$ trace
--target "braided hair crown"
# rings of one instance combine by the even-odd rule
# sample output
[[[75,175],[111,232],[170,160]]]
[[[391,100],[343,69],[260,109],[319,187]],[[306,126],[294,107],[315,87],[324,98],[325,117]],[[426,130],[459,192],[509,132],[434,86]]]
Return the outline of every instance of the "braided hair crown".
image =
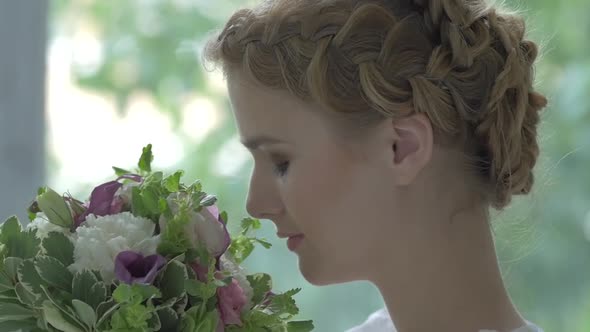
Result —
[[[485,195],[493,207],[500,209],[509,204],[513,195],[529,193],[534,183],[533,169],[539,154],[537,139],[539,112],[547,103],[546,98],[533,89],[534,63],[538,55],[537,44],[525,38],[525,22],[519,15],[503,11],[483,0],[268,0],[253,8],[238,10],[207,44],[204,55],[206,62],[220,64],[226,74],[238,69],[257,82],[270,88],[287,90],[300,99],[319,103],[331,112],[344,116],[353,127],[364,128],[387,118],[399,118],[418,112],[428,115],[438,136],[457,138],[480,176]]]

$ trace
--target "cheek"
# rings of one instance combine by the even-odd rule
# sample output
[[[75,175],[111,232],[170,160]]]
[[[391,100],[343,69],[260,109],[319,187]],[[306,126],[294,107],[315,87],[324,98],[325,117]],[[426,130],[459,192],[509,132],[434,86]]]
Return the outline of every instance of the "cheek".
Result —
[[[349,182],[350,176],[348,170],[335,164],[325,157],[320,159],[315,159],[313,163],[301,164],[290,174],[284,190],[284,202],[292,220],[303,232],[314,238],[321,238],[331,235],[343,229],[337,225],[346,224],[348,217],[353,203],[352,197],[353,191]]]

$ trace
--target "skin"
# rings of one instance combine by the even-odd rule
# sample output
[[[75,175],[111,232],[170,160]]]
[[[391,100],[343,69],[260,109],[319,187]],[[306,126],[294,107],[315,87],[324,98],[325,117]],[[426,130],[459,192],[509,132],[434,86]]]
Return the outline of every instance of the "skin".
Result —
[[[512,303],[502,280],[491,233],[486,205],[476,198],[457,152],[435,145],[431,123],[425,115],[417,114],[396,121],[386,120],[359,139],[351,142],[338,135],[318,106],[304,103],[285,92],[257,86],[235,72],[228,77],[228,89],[239,134],[243,142],[251,151],[254,161],[246,210],[254,217],[272,220],[280,234],[303,233],[305,238],[296,250],[302,275],[313,285],[327,285],[362,280],[374,283],[381,292],[389,312],[399,332],[422,331],[472,332],[481,329],[510,331],[526,324]]]

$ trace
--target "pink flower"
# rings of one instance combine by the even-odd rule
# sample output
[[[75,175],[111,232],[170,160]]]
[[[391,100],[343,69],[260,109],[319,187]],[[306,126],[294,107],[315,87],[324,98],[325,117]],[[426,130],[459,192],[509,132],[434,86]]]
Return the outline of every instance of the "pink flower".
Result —
[[[243,290],[236,279],[232,279],[232,283],[226,286],[217,289],[218,303],[221,319],[224,325],[234,324],[237,325],[242,325],[241,314],[242,309],[247,302],[247,298]]]
[[[195,247],[201,244],[204,245],[208,252],[216,258],[219,258],[227,249],[231,242],[229,234],[225,224],[220,219],[218,208],[215,206],[208,206],[203,208],[198,212],[193,209],[189,212],[189,221],[185,228],[185,233],[191,244]],[[170,208],[173,214],[177,214],[179,211],[178,200],[182,200],[186,199],[186,193],[172,193],[167,200]],[[165,232],[167,221],[165,215],[161,215],[159,222],[161,232]]]

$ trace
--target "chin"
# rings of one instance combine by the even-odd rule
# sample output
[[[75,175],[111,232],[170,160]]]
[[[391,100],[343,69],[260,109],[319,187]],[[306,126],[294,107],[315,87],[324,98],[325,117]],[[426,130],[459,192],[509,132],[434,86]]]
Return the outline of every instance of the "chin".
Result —
[[[354,281],[354,278],[348,278],[350,273],[336,269],[328,264],[323,263],[318,260],[314,260],[310,261],[300,257],[299,260],[299,268],[304,279],[311,284],[315,286],[325,286],[349,282]]]

